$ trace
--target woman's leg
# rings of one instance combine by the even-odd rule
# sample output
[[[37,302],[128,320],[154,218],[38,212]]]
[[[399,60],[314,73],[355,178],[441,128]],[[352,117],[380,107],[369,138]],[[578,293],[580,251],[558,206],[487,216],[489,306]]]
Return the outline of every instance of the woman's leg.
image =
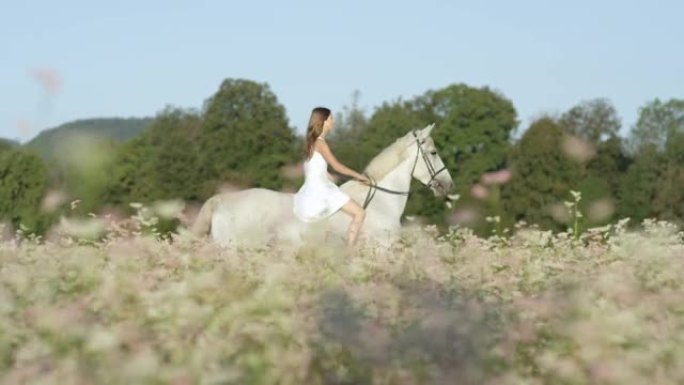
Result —
[[[365,217],[365,210],[357,203],[352,199],[351,199],[342,207],[342,211],[352,216],[352,220],[349,226],[347,237],[347,242],[348,246],[354,245],[358,235],[361,226]]]

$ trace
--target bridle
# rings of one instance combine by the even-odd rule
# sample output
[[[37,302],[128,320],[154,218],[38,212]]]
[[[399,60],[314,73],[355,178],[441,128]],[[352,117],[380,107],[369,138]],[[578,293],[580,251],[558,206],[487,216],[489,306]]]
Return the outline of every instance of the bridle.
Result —
[[[419,157],[420,155],[423,159],[430,175],[430,180],[426,183],[421,183],[427,187],[434,187],[433,184],[438,174],[446,170],[448,168],[445,166],[436,171],[432,163],[429,158],[429,155],[423,150],[421,145],[424,143],[424,140],[421,141],[418,137],[415,130],[411,132],[416,140],[417,150],[412,169],[410,174],[413,175]],[[365,173],[364,174],[371,182],[363,204],[363,208],[366,209],[372,200],[378,190],[392,194],[401,195],[408,195],[410,191],[399,191],[393,190],[377,185],[374,179]]]

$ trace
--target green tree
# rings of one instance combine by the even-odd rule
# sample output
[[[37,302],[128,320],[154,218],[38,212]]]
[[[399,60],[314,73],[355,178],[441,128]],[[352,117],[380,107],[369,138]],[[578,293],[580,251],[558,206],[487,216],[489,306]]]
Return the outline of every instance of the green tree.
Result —
[[[684,220],[684,132],[674,132],[669,136],[663,159],[661,170],[661,176],[657,181],[654,198],[652,204],[655,216],[661,219],[676,222],[681,224]]]
[[[611,195],[616,197],[620,186],[621,179],[627,171],[632,160],[625,151],[624,140],[618,136],[614,136],[598,144],[596,148],[596,156],[587,163],[587,172],[591,175],[605,180],[609,186]]]
[[[361,169],[362,165],[357,162],[358,155],[357,151],[362,133],[368,126],[368,119],[364,110],[359,106],[359,102],[361,93],[357,90],[352,95],[352,99],[350,105],[345,105],[340,112],[335,113],[335,128],[330,135],[329,140],[334,149],[336,157],[346,164],[357,169]]]
[[[147,136],[148,146],[150,150],[148,160],[145,166],[144,174],[149,175],[153,191],[148,192],[148,197],[155,200],[180,199],[196,201],[201,199],[208,195],[208,191],[203,191],[204,183],[198,176],[198,155],[200,151],[198,140],[202,132],[202,119],[196,111],[173,108],[169,107],[160,113],[151,127]]]
[[[617,137],[621,125],[621,121],[613,104],[608,99],[600,98],[584,101],[573,107],[559,118],[559,123],[565,131],[594,143],[611,138]]]
[[[668,140],[678,133],[684,133],[684,100],[674,99],[665,102],[655,99],[640,108],[638,121],[632,128],[630,135],[630,148],[633,152],[637,152],[642,146],[653,145],[660,151],[664,151],[667,145]]]
[[[583,101],[564,113],[558,118],[557,123],[563,132],[561,150],[573,160],[578,163],[578,171],[577,180],[573,181],[573,189],[581,192],[582,198],[579,207],[582,212],[590,214],[583,219],[587,225],[596,225],[608,223],[613,217],[616,198],[619,192],[621,180],[629,164],[630,160],[625,151],[623,141],[618,135],[621,124],[621,120],[614,106],[608,99],[598,98]]]
[[[500,215],[496,196],[484,202],[477,201],[470,196],[471,189],[481,178],[484,173],[506,168],[506,160],[511,146],[510,138],[518,123],[516,110],[510,100],[487,87],[476,88],[461,84],[456,84],[434,91],[429,91],[415,101],[422,120],[436,122],[437,126],[432,135],[438,147],[439,152],[454,180],[455,192],[461,195],[462,199],[456,203],[456,210],[464,207],[475,208],[484,216]],[[442,223],[448,210],[442,201],[434,198],[429,190],[420,188],[409,208],[427,217],[434,223]],[[488,233],[491,226],[483,222],[473,228],[482,234]],[[493,194],[498,195],[498,187],[493,187]]]
[[[17,228],[21,225],[33,232],[40,234],[47,230],[52,218],[41,212],[41,203],[48,189],[48,169],[40,157],[20,149],[4,151],[0,155],[0,218],[10,223],[13,227]]]
[[[432,134],[439,148],[439,152],[452,174],[457,192],[466,194],[485,172],[498,170],[504,167],[510,147],[510,136],[518,124],[516,111],[511,101],[486,87],[482,88],[474,88],[459,83],[436,91],[430,91],[418,100],[419,109],[425,111],[423,119],[436,122],[438,127]]]
[[[105,172],[109,177],[109,181],[102,194],[101,201],[103,205],[122,206],[126,206],[133,201],[147,201],[149,198],[150,184],[151,176],[143,174],[150,169],[145,166],[146,156],[148,148],[146,137],[142,136],[133,139],[125,143],[117,149],[114,162]]]
[[[621,218],[632,218],[632,224],[640,223],[643,219],[655,216],[652,206],[658,187],[658,182],[662,175],[664,159],[662,154],[658,150],[655,144],[646,144],[640,147],[639,154],[635,157],[633,162],[629,167],[621,182],[618,206],[618,216]]]
[[[359,104],[361,95],[360,91],[356,90],[352,94],[350,105],[343,106],[341,111],[337,112],[335,115],[335,128],[331,134],[329,140],[355,138],[368,126],[368,119],[365,111]]]
[[[595,225],[601,225],[611,222],[615,217],[623,179],[631,162],[631,158],[626,154],[623,140],[617,136],[613,136],[596,144],[596,155],[583,166],[582,177],[575,189],[582,193],[582,200],[579,205],[582,212],[591,213],[587,218],[588,224]],[[594,205],[600,201],[610,203],[611,212],[596,218],[597,211]]]
[[[681,155],[684,151],[684,100],[672,99],[665,102],[655,99],[640,108],[638,121],[631,129],[629,140],[629,149],[634,157],[634,161],[627,171],[620,189],[619,212],[620,216],[631,217],[636,224],[649,217],[678,221],[684,219],[683,205],[684,197],[680,190],[684,179],[684,160]]]
[[[284,180],[281,174],[281,167],[293,162],[300,155],[295,148],[296,139],[293,128],[289,126],[284,107],[278,101],[267,85],[240,79],[227,79],[221,85],[218,91],[206,101],[203,116],[203,130],[198,142],[201,149],[198,167],[204,180],[214,181],[214,188],[225,182],[246,181],[248,185],[277,189],[283,186]]]
[[[521,220],[548,228],[555,229],[563,229],[553,219],[551,213],[552,207],[568,200],[570,195],[570,190],[577,189],[583,173],[582,165],[565,156],[561,150],[564,131],[556,121],[548,117],[544,117],[532,123],[529,128],[514,147],[510,155],[510,162],[513,172],[513,177],[510,183],[504,186],[502,190],[502,200],[503,206],[510,219],[515,222]]]
[[[111,181],[103,197],[103,201],[116,205],[126,205],[132,201],[149,203],[154,201],[170,199],[199,200],[209,194],[202,191],[205,184],[198,174],[198,139],[202,129],[202,121],[198,113],[192,110],[167,107],[157,115],[152,124],[144,134],[126,143],[120,148],[113,166],[108,172]]]

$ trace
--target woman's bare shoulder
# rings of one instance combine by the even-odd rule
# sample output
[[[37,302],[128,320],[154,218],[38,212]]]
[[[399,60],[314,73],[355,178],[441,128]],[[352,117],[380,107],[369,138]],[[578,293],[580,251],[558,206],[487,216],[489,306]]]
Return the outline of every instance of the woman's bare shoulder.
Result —
[[[327,149],[329,148],[327,143],[325,139],[320,137],[319,136],[314,144],[314,145],[316,149]]]

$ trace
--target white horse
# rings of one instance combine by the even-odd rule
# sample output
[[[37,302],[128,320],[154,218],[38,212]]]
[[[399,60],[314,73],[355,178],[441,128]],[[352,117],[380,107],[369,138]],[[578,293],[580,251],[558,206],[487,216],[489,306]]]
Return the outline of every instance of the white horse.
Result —
[[[411,131],[386,148],[371,161],[364,172],[374,182],[369,186],[353,179],[340,186],[350,197],[366,207],[366,217],[359,234],[359,240],[374,241],[387,247],[396,240],[401,228],[400,220],[405,208],[412,176],[430,188],[436,196],[445,196],[453,186],[453,180],[438,154],[430,134],[435,125],[431,124],[423,129]],[[344,241],[351,217],[340,210],[321,222],[307,223],[300,221],[293,213],[293,194],[261,188],[251,188],[239,191],[217,194],[207,200],[201,208],[191,230],[197,236],[205,235],[210,229],[212,238],[223,246],[257,246],[272,242],[287,242],[298,246],[307,241],[335,240]]]

